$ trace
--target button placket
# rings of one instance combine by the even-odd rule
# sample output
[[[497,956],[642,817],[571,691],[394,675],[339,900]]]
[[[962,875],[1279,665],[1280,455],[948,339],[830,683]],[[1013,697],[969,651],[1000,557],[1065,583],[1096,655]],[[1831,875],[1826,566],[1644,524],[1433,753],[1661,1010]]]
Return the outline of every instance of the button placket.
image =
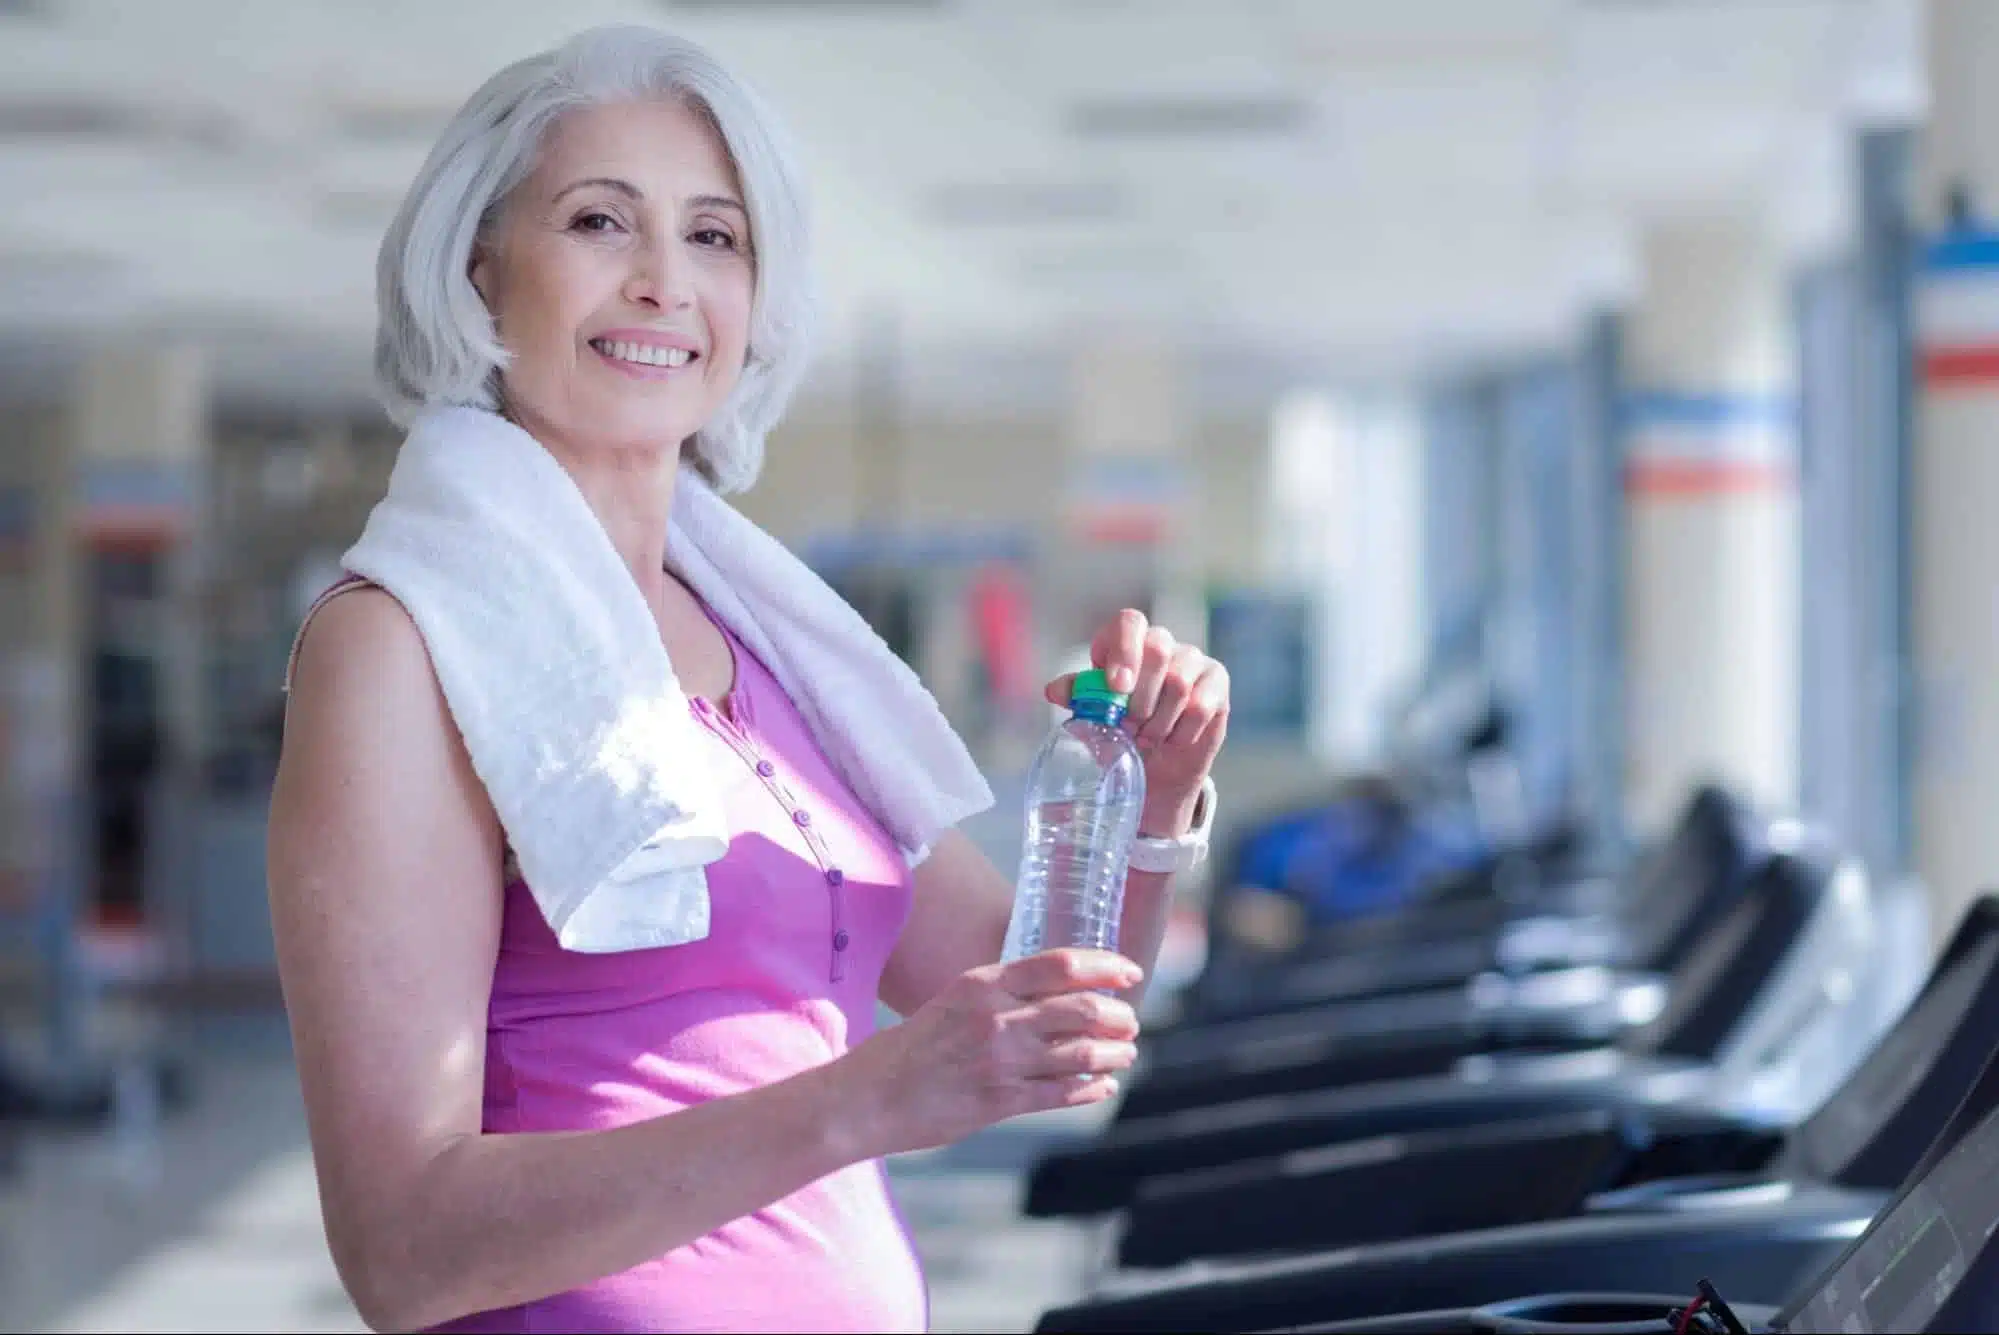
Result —
[[[830,978],[835,983],[845,978],[845,954],[851,945],[851,937],[844,925],[844,871],[833,864],[832,856],[819,830],[814,826],[810,811],[801,804],[779,777],[776,764],[757,752],[748,732],[701,699],[696,701],[697,711],[755,773],[780,806],[785,809],[821,869],[828,892],[832,932]],[[750,720],[746,699],[736,705],[745,723]]]
[[[820,831],[810,822],[809,813],[800,808],[797,823],[822,870],[823,879],[828,891],[832,933],[831,981],[843,981],[845,974],[845,954],[852,941],[844,925],[844,872],[836,865]]]

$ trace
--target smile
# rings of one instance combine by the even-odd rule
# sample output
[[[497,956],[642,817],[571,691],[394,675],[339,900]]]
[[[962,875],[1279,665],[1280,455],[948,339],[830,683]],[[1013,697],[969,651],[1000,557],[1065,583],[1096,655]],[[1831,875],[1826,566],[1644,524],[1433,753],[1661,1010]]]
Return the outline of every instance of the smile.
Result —
[[[673,369],[686,366],[699,355],[685,348],[661,346],[621,340],[596,339],[590,341],[590,346],[607,359],[626,366],[654,369]]]

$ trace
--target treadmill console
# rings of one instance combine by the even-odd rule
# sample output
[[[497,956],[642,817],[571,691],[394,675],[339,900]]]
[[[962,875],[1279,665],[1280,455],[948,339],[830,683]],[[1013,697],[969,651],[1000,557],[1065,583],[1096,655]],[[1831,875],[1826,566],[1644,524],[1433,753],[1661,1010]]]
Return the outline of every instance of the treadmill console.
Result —
[[[1840,1179],[1907,1104],[1951,1042],[1991,976],[1999,946],[1999,933],[1985,935],[1913,1003],[1909,1014],[1895,1026],[1845,1084],[1797,1129],[1796,1141],[1809,1173],[1829,1179]]]
[[[1862,1335],[1988,1328],[1962,1324],[1973,1309],[1999,1307],[1989,1290],[1999,1285],[1999,1258],[1985,1253],[1999,1222],[1999,1112],[1989,1116],[1871,1224],[1801,1305],[1778,1315],[1773,1328],[1790,1335]]]

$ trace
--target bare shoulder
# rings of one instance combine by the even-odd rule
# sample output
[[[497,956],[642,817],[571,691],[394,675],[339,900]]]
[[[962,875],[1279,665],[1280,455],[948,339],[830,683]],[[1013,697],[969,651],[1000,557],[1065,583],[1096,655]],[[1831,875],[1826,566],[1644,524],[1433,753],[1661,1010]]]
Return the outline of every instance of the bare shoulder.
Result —
[[[324,837],[328,820],[355,833],[376,834],[385,821],[404,831],[441,821],[474,827],[478,841],[497,840],[496,823],[452,719],[420,631],[400,602],[382,589],[362,588],[341,594],[318,609],[301,636],[287,709],[273,816],[276,821],[294,821],[310,812],[315,833]]]
[[[287,706],[285,736],[287,752],[318,751],[329,742],[337,749],[377,747],[417,751],[462,749],[421,632],[402,604],[384,590],[364,586],[331,599],[315,613],[301,634]]]
[[[291,691],[294,702],[323,700],[356,683],[382,690],[416,690],[439,695],[421,632],[402,604],[388,592],[370,585],[345,592],[325,602],[312,616],[301,633]]]

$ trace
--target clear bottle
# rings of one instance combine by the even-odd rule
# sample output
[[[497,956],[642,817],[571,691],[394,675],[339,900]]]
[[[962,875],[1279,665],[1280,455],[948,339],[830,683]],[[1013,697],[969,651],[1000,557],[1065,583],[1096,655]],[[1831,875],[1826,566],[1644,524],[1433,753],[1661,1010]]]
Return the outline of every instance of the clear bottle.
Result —
[[[1127,862],[1145,798],[1144,761],[1122,723],[1129,695],[1112,691],[1103,670],[1079,672],[1072,687],[1069,716],[1050,733],[1029,769],[1025,805],[1025,835],[1014,903],[1001,958],[1011,960],[1050,949],[1074,946],[1116,950]]]

